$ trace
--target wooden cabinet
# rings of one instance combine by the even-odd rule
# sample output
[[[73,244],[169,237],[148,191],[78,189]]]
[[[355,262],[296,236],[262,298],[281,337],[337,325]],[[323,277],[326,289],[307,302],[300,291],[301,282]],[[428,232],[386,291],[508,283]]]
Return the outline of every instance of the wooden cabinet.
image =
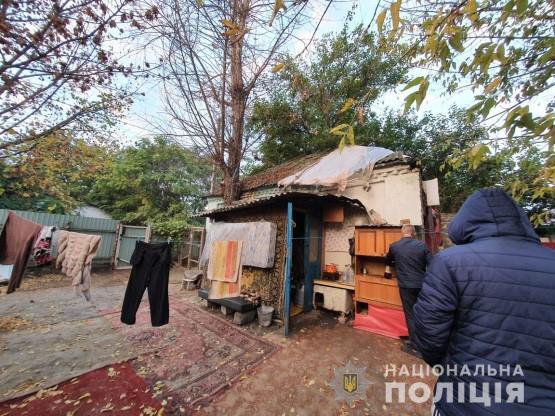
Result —
[[[384,249],[384,256],[388,253],[390,245],[399,240],[402,238],[401,230],[399,229],[384,229],[383,231]]]
[[[379,245],[378,230],[369,228],[367,229],[355,229],[355,254],[358,255],[373,256],[377,256],[379,252],[383,251]]]
[[[356,301],[386,306],[401,307],[401,301],[398,287],[396,279],[386,279],[382,276],[362,275],[356,275],[355,282],[355,293]]]
[[[386,255],[389,249],[389,246],[400,239],[401,239],[401,233],[400,228],[369,228],[356,228],[355,233],[355,254],[363,256],[373,256],[382,257]]]
[[[385,264],[385,257],[391,244],[401,239],[402,236],[400,227],[357,227],[355,230],[355,294],[356,302],[379,305],[398,309],[402,306],[396,278],[388,279],[384,278]],[[364,269],[367,274],[363,274]]]

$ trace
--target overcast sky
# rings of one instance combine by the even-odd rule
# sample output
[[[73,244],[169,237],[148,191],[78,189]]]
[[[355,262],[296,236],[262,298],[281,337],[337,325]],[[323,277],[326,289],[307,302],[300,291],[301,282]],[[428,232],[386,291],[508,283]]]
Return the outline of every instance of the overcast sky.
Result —
[[[131,143],[141,137],[152,136],[155,131],[151,124],[155,122],[164,123],[165,119],[161,97],[162,90],[157,83],[151,81],[145,83],[140,90],[145,94],[136,100],[126,117],[122,121],[121,126],[118,130],[118,137],[125,143]],[[377,0],[335,0],[325,16],[316,34],[316,40],[324,34],[340,30],[343,25],[348,12],[356,4],[353,27],[360,23],[367,25],[371,19],[377,4]],[[450,107],[455,105],[463,107],[469,106],[473,101],[473,95],[471,91],[467,90],[451,95],[442,93],[442,86],[432,82],[428,91],[427,96],[419,111],[420,116],[426,112],[439,113],[447,113]],[[376,101],[375,112],[379,113],[387,109],[402,110],[407,92],[401,92],[402,86],[395,91],[386,93]],[[299,38],[305,42],[310,38],[316,25],[325,9],[327,3],[321,0],[314,2],[312,22],[302,29]],[[290,44],[290,50],[291,54],[298,53],[305,45],[300,41]],[[413,70],[408,76],[413,77],[424,74],[421,70]],[[541,107],[546,104],[544,100],[538,99],[535,104]]]

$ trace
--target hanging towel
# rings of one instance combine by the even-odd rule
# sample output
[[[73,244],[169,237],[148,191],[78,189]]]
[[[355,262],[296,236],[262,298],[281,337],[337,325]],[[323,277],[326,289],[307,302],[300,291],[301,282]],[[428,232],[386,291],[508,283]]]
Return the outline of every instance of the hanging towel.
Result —
[[[91,274],[91,270],[92,260],[96,254],[101,241],[101,237],[97,235],[91,235],[66,231],[60,231],[58,239],[58,254],[56,262],[57,267],[62,267],[62,272],[67,276],[72,278],[72,284],[75,288],[76,292],[81,292],[87,300],[90,300]]]
[[[239,296],[241,287],[241,277],[242,265],[241,261],[242,255],[242,241],[213,241],[211,249],[211,253],[208,265],[207,276],[211,283],[209,291],[209,299],[219,299]]]
[[[211,254],[208,266],[207,274],[208,280],[215,280],[225,282],[236,282],[238,277],[242,253],[242,241],[215,241],[212,243]]]
[[[22,218],[12,212],[9,212],[4,227],[0,236],[0,264],[7,265],[13,265],[11,276],[8,286],[7,293],[12,293],[19,287],[22,279],[33,244],[41,230],[42,226]]]

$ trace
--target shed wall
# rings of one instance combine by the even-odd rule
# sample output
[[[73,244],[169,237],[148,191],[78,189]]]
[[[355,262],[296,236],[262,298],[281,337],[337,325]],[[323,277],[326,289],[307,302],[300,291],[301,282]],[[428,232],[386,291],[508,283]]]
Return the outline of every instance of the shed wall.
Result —
[[[286,226],[287,218],[285,205],[281,204],[277,204],[269,206],[253,208],[221,214],[217,217],[216,221],[233,222],[243,222],[268,221],[276,224],[277,229],[276,240],[276,248],[274,266],[271,268],[260,268],[248,266],[243,266],[242,273],[241,288],[258,292],[260,295],[264,304],[273,306],[281,318],[282,316],[283,295],[286,245]]]

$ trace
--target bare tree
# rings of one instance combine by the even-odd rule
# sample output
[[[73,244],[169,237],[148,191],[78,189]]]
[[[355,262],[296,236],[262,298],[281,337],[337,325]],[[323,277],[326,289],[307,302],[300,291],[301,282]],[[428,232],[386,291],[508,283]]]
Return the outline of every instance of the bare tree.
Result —
[[[124,63],[122,57],[127,53],[116,42],[128,37],[132,31],[140,30],[144,22],[154,20],[158,10],[154,5],[142,10],[131,0],[2,0],[0,7],[0,150],[13,149],[22,144],[32,144],[54,132],[65,129],[83,127],[93,120],[101,118],[122,106],[130,95],[121,82],[114,82],[117,74],[130,75],[138,66]],[[114,53],[119,48],[121,54]]]
[[[278,65],[282,48],[294,38],[297,29],[307,21],[307,1],[293,1],[285,8],[282,1],[256,0],[162,0],[160,6],[160,17],[151,28],[155,40],[151,43],[160,47],[164,58],[162,78],[167,112],[174,123],[176,135],[199,149],[209,157],[222,175],[224,200],[227,204],[239,197],[239,177],[241,161],[256,139],[245,133],[245,121],[248,116],[251,101],[260,87],[262,76],[271,66]]]

